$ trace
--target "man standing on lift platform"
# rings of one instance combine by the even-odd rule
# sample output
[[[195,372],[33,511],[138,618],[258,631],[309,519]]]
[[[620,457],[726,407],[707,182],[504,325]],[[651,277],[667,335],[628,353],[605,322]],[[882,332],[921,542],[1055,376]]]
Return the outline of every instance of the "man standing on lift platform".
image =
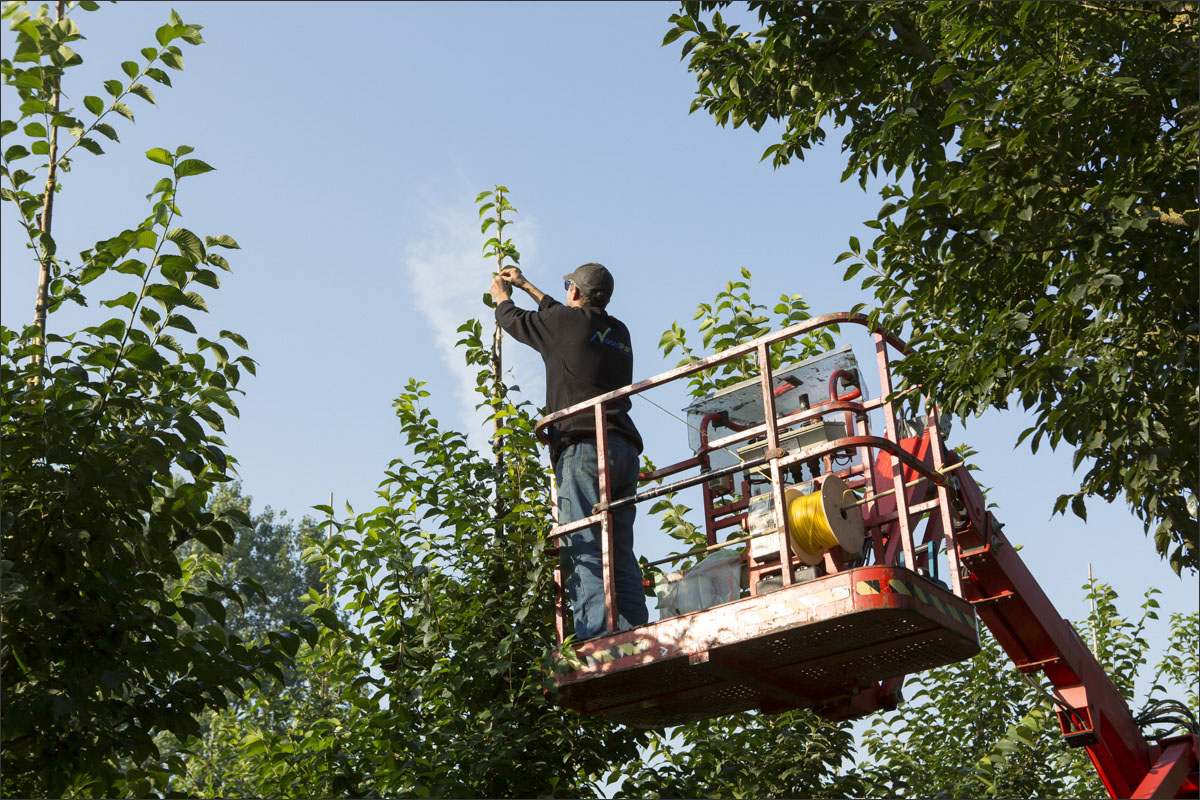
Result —
[[[546,403],[549,414],[633,383],[633,354],[627,327],[605,311],[614,289],[613,277],[603,265],[589,262],[564,276],[566,306],[534,287],[517,268],[506,268],[493,279],[489,291],[496,304],[496,321],[509,335],[540,352],[546,368]],[[550,453],[558,488],[559,524],[565,524],[589,516],[600,499],[594,415],[584,413],[562,421],[550,430]],[[583,640],[603,634],[606,628],[599,525],[594,525],[559,539],[560,557],[577,638]],[[619,629],[628,629],[648,622],[641,570],[633,553],[633,526],[637,509],[631,505],[612,511],[613,565]],[[607,403],[608,459],[611,498],[616,499],[636,494],[642,439],[629,415],[630,398]],[[537,312],[520,309],[511,300],[510,284],[526,291],[538,305]]]

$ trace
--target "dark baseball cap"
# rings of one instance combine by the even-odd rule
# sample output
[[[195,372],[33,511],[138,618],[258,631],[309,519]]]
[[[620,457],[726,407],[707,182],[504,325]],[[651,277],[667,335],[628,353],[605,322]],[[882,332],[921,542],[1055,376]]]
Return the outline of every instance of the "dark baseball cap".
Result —
[[[584,294],[591,294],[597,292],[604,293],[611,297],[614,287],[614,281],[610,272],[600,263],[590,262],[577,267],[574,271],[563,276],[565,280],[572,281]]]

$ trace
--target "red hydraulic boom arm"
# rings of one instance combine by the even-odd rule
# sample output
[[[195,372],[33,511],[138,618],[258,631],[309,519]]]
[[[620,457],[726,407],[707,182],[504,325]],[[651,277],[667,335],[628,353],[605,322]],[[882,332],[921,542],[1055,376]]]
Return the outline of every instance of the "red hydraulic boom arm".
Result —
[[[1026,674],[1041,670],[1051,684],[1061,730],[1070,743],[1084,747],[1112,798],[1189,797],[1197,796],[1197,736],[1189,734],[1147,743],[1123,697],[1069,622],[1061,618],[991,514],[986,511],[982,492],[966,470],[958,470],[953,478],[963,509],[963,525],[953,536],[963,571],[962,592],[1018,669]]]

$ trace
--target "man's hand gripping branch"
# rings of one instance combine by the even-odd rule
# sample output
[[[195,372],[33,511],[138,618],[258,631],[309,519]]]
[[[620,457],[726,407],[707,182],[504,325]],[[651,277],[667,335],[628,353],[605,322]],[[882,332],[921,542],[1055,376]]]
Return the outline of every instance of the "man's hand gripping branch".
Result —
[[[512,298],[510,286],[514,286],[527,292],[536,303],[540,304],[544,294],[529,282],[523,275],[519,268],[511,267],[500,271],[492,280],[489,291],[494,301],[498,304]]]

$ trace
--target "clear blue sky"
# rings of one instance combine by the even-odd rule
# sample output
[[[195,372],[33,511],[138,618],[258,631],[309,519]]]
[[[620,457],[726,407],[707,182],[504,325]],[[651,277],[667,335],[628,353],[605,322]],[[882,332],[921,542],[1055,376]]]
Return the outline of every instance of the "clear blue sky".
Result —
[[[387,462],[403,452],[391,402],[411,376],[428,382],[437,418],[486,440],[463,387],[468,377],[451,345],[461,321],[488,313],[479,302],[492,270],[483,258],[473,196],[496,183],[506,184],[520,213],[511,231],[529,279],[554,294],[564,272],[585,261],[603,261],[617,277],[612,311],[632,329],[639,378],[675,366],[657,353],[658,337],[675,319],[683,323],[744,265],[753,271],[756,299],[771,304],[782,293],[802,293],[816,314],[845,309],[868,298],[832,264],[851,236],[870,237],[860,221],[873,218],[881,201],[839,178],[843,164],[836,143],[778,172],[758,160],[772,133],[719,129],[708,116],[687,114],[695,83],[678,59],[678,45],[659,47],[674,6],[663,3],[181,3],[174,5],[186,22],[204,25],[205,45],[185,48],[185,73],[171,73],[176,88],[154,87],[159,107],[133,101],[138,125],[117,124],[122,140],[100,159],[81,152],[56,204],[55,227],[60,253],[73,253],[142,219],[160,168],[141,157],[145,149],[189,144],[218,171],[186,182],[179,198],[185,225],[201,235],[227,233],[241,242],[221,291],[209,294],[208,331],[226,327],[245,335],[260,366],[226,438],[256,509],[268,504],[298,517],[329,496],[367,510]],[[1088,566],[1118,589],[1131,616],[1148,585],[1162,588],[1164,611],[1197,609],[1197,579],[1172,574],[1124,506],[1091,502],[1089,522],[1049,515],[1055,496],[1076,487],[1068,452],[1032,454],[1012,446],[1028,419],[1014,410],[971,421],[965,433],[1005,528],[1064,617],[1081,618]],[[76,14],[87,40],[76,47],[86,65],[69,73],[66,104],[77,106],[149,43],[173,6],[141,1]],[[2,315],[5,326],[30,321],[37,275],[7,203],[3,219]],[[684,457],[688,432],[680,423],[645,405],[634,408],[651,456],[660,464]],[[541,404],[542,381],[537,358],[510,348],[508,358],[522,386]],[[56,314],[49,324],[61,332],[94,318],[96,301],[125,292],[114,282],[92,292],[93,310]],[[656,553],[655,525],[641,524],[642,549]],[[670,408],[682,408],[682,397],[655,397]],[[3,54],[12,55],[13,35],[4,31]],[[15,115],[11,94],[4,94],[5,117]]]

